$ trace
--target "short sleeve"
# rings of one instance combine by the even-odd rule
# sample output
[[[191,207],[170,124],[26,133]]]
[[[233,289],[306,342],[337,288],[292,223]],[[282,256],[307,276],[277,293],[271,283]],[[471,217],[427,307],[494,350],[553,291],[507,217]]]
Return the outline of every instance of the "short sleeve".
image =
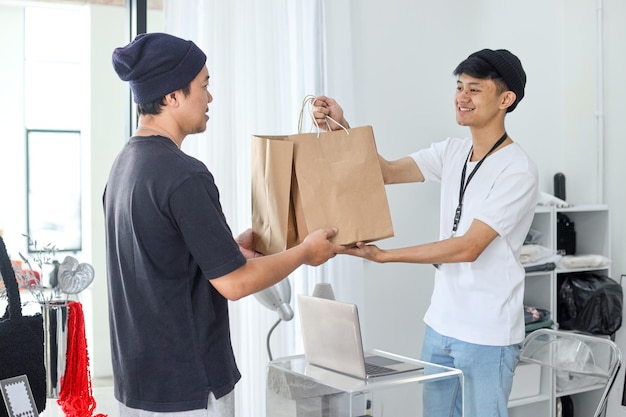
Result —
[[[170,199],[171,211],[182,236],[194,259],[207,279],[213,279],[227,274],[244,265],[246,261],[233,237],[222,210],[219,200],[219,193],[209,173],[196,173],[180,185],[172,195]]]

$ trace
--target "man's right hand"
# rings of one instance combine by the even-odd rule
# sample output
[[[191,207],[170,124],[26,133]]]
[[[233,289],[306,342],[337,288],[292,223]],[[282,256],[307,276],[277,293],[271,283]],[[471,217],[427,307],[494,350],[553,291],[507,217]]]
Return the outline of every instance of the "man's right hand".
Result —
[[[309,234],[301,244],[305,247],[306,259],[304,263],[311,266],[317,266],[323,264],[329,259],[334,257],[337,253],[341,253],[345,250],[343,246],[335,244],[330,241],[337,233],[337,228],[333,228],[329,229],[319,229]]]
[[[313,103],[313,116],[317,125],[322,129],[327,131],[329,125],[331,130],[340,130],[342,127],[333,122],[326,119],[327,115],[328,116],[339,123],[345,128],[349,128],[348,120],[345,120],[342,107],[334,99],[324,96],[318,96]]]

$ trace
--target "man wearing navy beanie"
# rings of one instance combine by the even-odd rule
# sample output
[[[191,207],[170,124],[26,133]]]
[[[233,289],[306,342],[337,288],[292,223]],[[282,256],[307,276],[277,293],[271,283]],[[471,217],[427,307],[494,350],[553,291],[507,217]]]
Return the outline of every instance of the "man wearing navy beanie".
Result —
[[[253,235],[250,229],[234,238],[224,216],[212,174],[202,162],[182,152],[180,148],[185,136],[205,131],[212,96],[208,90],[209,73],[205,64],[206,56],[193,42],[162,33],[139,34],[129,45],[115,49],[112,57],[113,67],[121,80],[129,82],[137,106],[138,126],[113,163],[103,197],[106,237],[109,310],[115,398],[120,402],[120,417],[172,416],[183,417],[234,417],[234,386],[240,378],[231,346],[227,300],[236,300],[276,284],[302,264],[318,266],[342,249],[328,240],[336,234],[336,229],[315,230],[300,245],[271,256],[261,256],[252,250]]]
[[[516,108],[524,96],[526,74],[519,59],[507,49],[483,49],[470,55],[457,66],[453,73],[456,77],[456,92],[453,100],[456,122],[469,128],[470,137],[451,137],[395,161],[379,158],[386,184],[433,181],[440,183],[439,241],[395,249],[381,249],[376,246],[359,243],[346,253],[379,262],[403,262],[435,265],[435,282],[430,305],[424,317],[426,326],[421,355],[423,361],[460,369],[464,377],[464,390],[461,398],[458,382],[452,379],[425,384],[423,390],[424,417],[506,417],[513,376],[525,334],[523,302],[525,271],[519,260],[521,249],[531,224],[538,197],[538,176],[536,167],[518,143],[513,141],[505,129],[505,117]],[[314,113],[320,127],[327,115],[347,126],[341,107],[330,97],[317,97]]]

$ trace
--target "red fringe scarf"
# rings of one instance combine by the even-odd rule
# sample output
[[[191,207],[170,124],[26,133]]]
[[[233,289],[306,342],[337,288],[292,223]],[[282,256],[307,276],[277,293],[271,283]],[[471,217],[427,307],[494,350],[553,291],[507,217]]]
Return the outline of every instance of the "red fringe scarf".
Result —
[[[66,365],[65,373],[61,380],[61,388],[57,402],[61,407],[66,417],[108,417],[103,414],[92,415],[96,407],[96,402],[93,396],[85,330],[84,316],[81,302],[69,302]]]

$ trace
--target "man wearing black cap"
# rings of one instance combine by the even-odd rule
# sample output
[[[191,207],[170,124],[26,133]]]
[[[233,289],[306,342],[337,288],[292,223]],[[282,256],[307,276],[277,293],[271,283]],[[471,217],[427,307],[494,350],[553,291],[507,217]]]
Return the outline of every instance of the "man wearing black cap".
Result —
[[[526,76],[519,59],[509,51],[485,49],[472,54],[454,69],[457,85],[454,101],[457,123],[470,129],[470,138],[449,138],[399,160],[389,161],[379,157],[386,184],[431,181],[441,182],[440,217],[440,241],[397,249],[381,249],[376,246],[359,243],[353,248],[346,249],[346,253],[378,262],[402,262],[432,264],[436,266],[435,284],[430,304],[424,319],[427,325],[421,357],[424,361],[461,369],[465,378],[464,409],[466,417],[507,416],[507,404],[524,334],[523,293],[525,272],[519,261],[520,251],[531,224],[538,195],[536,167],[519,145],[510,138],[505,129],[505,116],[515,108],[524,96]],[[461,416],[461,400],[454,380],[424,384],[424,415],[430,417]],[[329,97],[319,97],[316,102],[315,116],[320,126],[325,126],[324,120],[327,115],[347,126],[341,107]]]
[[[252,250],[252,234],[250,229],[234,240],[221,208],[218,190],[211,174],[202,162],[183,153],[179,148],[187,135],[204,131],[208,120],[208,104],[213,101],[208,89],[209,74],[205,65],[206,55],[192,42],[162,33],[139,34],[132,43],[113,51],[113,66],[120,78],[130,83],[139,116],[137,129],[114,161],[103,197],[106,227],[107,264],[112,352],[115,396],[120,403],[120,416],[232,417],[234,413],[233,389],[240,377],[231,346],[227,302],[255,293],[280,281],[302,264],[319,265],[335,255],[341,248],[327,240],[336,234],[336,229],[319,230],[310,234],[302,244],[276,255],[261,257]]]

